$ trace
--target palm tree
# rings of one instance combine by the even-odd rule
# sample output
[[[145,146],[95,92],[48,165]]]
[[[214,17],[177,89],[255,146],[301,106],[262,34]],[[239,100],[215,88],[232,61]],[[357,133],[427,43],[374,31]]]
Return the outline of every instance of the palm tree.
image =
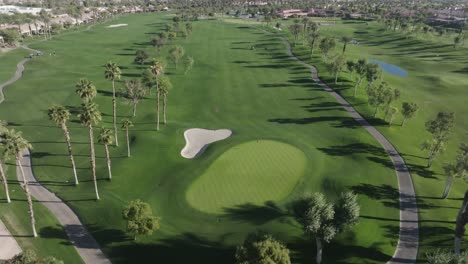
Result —
[[[92,101],[96,96],[97,92],[95,87],[93,83],[85,78],[82,78],[76,85],[76,92],[80,97],[84,103],[88,103]]]
[[[165,124],[167,123],[166,116],[167,94],[168,96],[169,91],[172,87],[172,85],[168,77],[163,76],[160,78],[159,87],[159,91],[160,93],[163,97],[163,123]]]
[[[153,63],[150,67],[151,72],[156,76],[160,76],[160,75],[164,74],[164,73],[166,66],[165,62],[163,60],[159,59],[155,59],[154,58]]]
[[[162,93],[161,88],[160,90],[161,82],[165,82],[162,80],[164,79],[162,75],[163,75],[165,68],[165,63],[161,60],[159,60],[155,59],[152,66],[150,70],[151,72],[155,78],[156,92],[157,98],[156,96],[157,106],[156,110],[157,114],[157,121],[156,119],[157,125],[157,130],[159,130],[159,126],[160,120],[159,122],[160,116],[159,117],[160,110],[160,97]]]
[[[122,125],[122,129],[125,129],[126,133],[127,147],[127,154],[129,158],[131,156],[130,151],[129,133],[129,128],[134,126],[133,125],[132,122],[128,119],[124,119]]]
[[[31,195],[28,186],[28,182],[25,176],[22,164],[21,163],[21,159],[23,155],[23,151],[26,149],[31,149],[32,147],[27,140],[23,138],[21,132],[17,132],[14,130],[8,130],[1,132],[0,136],[4,149],[4,155],[7,157],[15,156],[17,166],[20,168],[20,172],[23,180],[22,186],[27,198],[29,210],[31,224],[32,226],[33,236],[36,237],[38,236],[36,230],[35,224],[35,220],[33,206]]]
[[[101,128],[101,130],[98,139],[99,143],[103,144],[105,148],[106,157],[108,170],[109,176],[109,180],[113,179],[112,178],[111,167],[111,161],[110,157],[109,150],[108,146],[113,143],[114,138],[113,137],[112,132],[110,129],[106,128]]]
[[[352,40],[352,38],[348,36],[342,36],[341,41],[344,43],[342,53],[344,54],[346,50],[347,46],[347,44],[351,42]]]
[[[11,203],[11,200],[9,194],[8,183],[5,172],[3,168],[3,164],[1,159],[0,161],[0,173],[1,179],[3,183],[5,191],[6,199],[7,199],[7,203]],[[6,121],[0,120],[0,132],[2,133],[8,130],[6,128],[7,123]],[[5,156],[4,158],[6,158]]]
[[[91,166],[96,196],[96,199],[99,200],[99,195],[97,185],[96,173],[95,158],[94,142],[93,129],[93,125],[97,125],[101,119],[101,114],[96,103],[91,102],[81,104],[81,110],[78,116],[83,126],[87,126],[89,130],[90,146],[90,151],[91,149],[90,158]]]
[[[112,81],[113,99],[112,98],[113,104],[113,121],[114,131],[115,143],[117,147],[118,145],[118,140],[116,120],[116,100],[115,81],[116,79],[120,79],[121,75],[121,71],[117,64],[110,61],[106,64],[105,77],[105,78]]]
[[[72,148],[70,136],[69,131],[67,126],[67,122],[70,118],[70,113],[64,106],[58,105],[52,105],[48,110],[48,116],[50,120],[55,122],[59,127],[61,127],[65,137],[68,149],[69,157],[71,162],[75,180],[75,185],[78,185],[79,183],[77,175],[76,167],[74,159],[72,152]]]
[[[127,100],[132,104],[133,111],[133,117],[137,116],[136,115],[137,105],[141,98],[142,98],[146,95],[146,91],[147,91],[142,85],[140,80],[131,80],[125,82],[125,95]]]

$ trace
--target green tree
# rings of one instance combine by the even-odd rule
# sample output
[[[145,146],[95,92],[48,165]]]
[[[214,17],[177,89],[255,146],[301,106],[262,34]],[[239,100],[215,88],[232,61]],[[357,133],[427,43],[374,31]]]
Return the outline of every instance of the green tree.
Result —
[[[455,48],[460,45],[461,41],[462,41],[462,37],[459,35],[457,35],[454,39],[454,48]]]
[[[331,64],[329,64],[329,68],[331,72],[335,77],[335,79],[334,83],[337,84],[338,77],[341,72],[345,66],[346,64],[346,60],[345,56],[341,55],[339,56],[337,56],[334,61],[333,60]]]
[[[188,36],[190,36],[192,34],[193,28],[192,24],[191,22],[187,22],[185,25],[185,28]]]
[[[21,160],[23,156],[23,151],[26,149],[31,149],[32,147],[27,140],[22,137],[22,133],[14,130],[3,130],[0,134],[0,141],[3,146],[4,152],[4,157],[15,157],[17,166],[19,167],[20,171],[23,181],[22,186],[24,191],[27,198],[28,206],[29,210],[30,220],[34,237],[37,237],[38,235],[36,231],[36,222],[34,214],[33,204],[30,192],[28,185],[28,181],[25,176]]]
[[[134,117],[136,116],[137,106],[137,105],[142,98],[146,95],[146,90],[142,85],[141,81],[139,80],[128,80],[130,81],[125,81],[125,98],[131,103],[133,111],[132,112]]]
[[[18,30],[10,29],[4,29],[0,30],[0,36],[3,37],[4,44],[5,43],[9,45],[16,46],[20,39],[21,39],[21,35],[16,31]]]
[[[310,55],[312,59],[313,55],[316,43],[320,36],[318,32],[311,32],[309,33],[308,44],[310,48]]]
[[[419,106],[415,103],[411,102],[404,102],[402,105],[402,113],[403,117],[402,126],[404,126],[407,120],[413,118],[418,110],[419,110]]]
[[[108,170],[109,180],[113,179],[112,178],[111,164],[111,160],[108,146],[113,143],[114,138],[110,129],[106,128],[102,127],[98,136],[98,142],[104,145],[105,149],[106,158]]]
[[[426,264],[463,264],[468,263],[468,253],[467,251],[463,252],[459,255],[458,255],[453,252],[449,250],[443,250],[439,248],[435,252],[427,253],[426,256],[427,260]]]
[[[366,79],[368,83],[366,89],[366,90],[371,86],[372,86],[374,82],[380,79],[382,75],[382,73],[381,69],[379,65],[374,63],[367,63],[365,73],[366,71]]]
[[[353,64],[354,68],[354,72],[358,73],[357,74],[357,78],[355,84],[353,96],[356,97],[358,88],[361,84],[363,80],[366,76],[367,70],[367,63],[365,59],[360,59],[357,61],[358,62]]]
[[[160,78],[159,85],[159,92],[160,94],[163,98],[163,123],[166,124],[167,122],[166,116],[167,96],[172,88],[173,87],[171,83],[169,78],[165,76],[163,76]],[[159,123],[158,126],[159,128]]]
[[[82,78],[76,85],[76,92],[84,103],[86,103],[90,102],[96,97],[97,91],[93,83],[87,79],[86,78]]]
[[[391,107],[389,110],[390,119],[389,122],[389,126],[391,126],[395,118],[399,111],[398,112],[398,108],[394,107]]]
[[[289,250],[280,242],[274,239],[271,235],[262,233],[253,233],[247,237],[242,245],[237,247],[235,255],[236,260],[236,264],[261,264],[259,263],[289,264],[291,263],[289,255]]]
[[[119,80],[121,77],[121,71],[117,64],[110,61],[105,65],[105,74],[104,74],[106,79],[112,81],[112,90],[113,98],[112,96],[113,110],[113,123],[114,133],[115,143],[117,147],[118,145],[117,122],[117,114],[116,97],[115,80]]]
[[[142,200],[134,200],[129,203],[122,211],[123,217],[127,222],[127,231],[133,235],[135,241],[138,235],[151,235],[155,231],[159,229],[159,218],[153,216],[152,210],[149,204],[141,201]]]
[[[90,159],[92,175],[95,189],[96,199],[98,200],[100,199],[98,191],[96,172],[94,142],[93,125],[97,125],[102,118],[101,114],[96,104],[92,102],[82,103],[81,107],[80,112],[78,116],[83,126],[87,127],[89,131],[90,147]]]
[[[370,87],[367,91],[368,99],[368,103],[372,106],[374,107],[374,115],[372,116],[376,117],[377,116],[378,108],[386,103],[388,97],[392,95],[392,90],[386,82],[382,82],[378,87]]]
[[[454,162],[446,165],[444,167],[445,174],[447,177],[445,188],[442,196],[443,200],[447,198],[449,194],[455,178],[458,177],[463,178],[466,182],[468,174],[467,175],[468,167],[468,145],[463,143],[459,146],[459,152],[456,157]]]
[[[359,216],[360,208],[357,202],[357,196],[352,193],[342,193],[337,201],[333,203],[327,201],[322,193],[316,193],[310,196],[306,196],[294,203],[294,213],[297,220],[303,227],[304,233],[308,236],[315,237],[317,250],[316,263],[320,264],[322,260],[323,243],[328,243],[338,234],[344,231],[358,222]]]
[[[385,97],[384,109],[385,111],[384,120],[388,118],[386,117],[389,115],[391,107],[391,104],[395,101],[399,100],[400,96],[400,91],[397,89],[390,89],[392,90],[388,93],[384,93]]]
[[[66,141],[69,157],[72,167],[75,181],[75,185],[79,184],[74,158],[72,150],[71,140],[70,135],[67,124],[70,118],[70,113],[64,106],[58,105],[52,105],[48,110],[48,114],[49,120],[54,121],[62,130]]]
[[[152,46],[156,48],[159,53],[161,49],[161,48],[165,46],[167,43],[167,37],[163,37],[159,36],[159,37],[152,39],[151,42]]]
[[[348,36],[342,36],[341,39],[342,43],[343,41],[343,46],[342,53],[344,54],[346,51],[347,46],[352,40],[352,38]]]
[[[193,57],[189,56],[186,56],[183,62],[184,66],[184,74],[186,74],[192,69],[194,64],[194,60]]]
[[[296,46],[298,38],[302,28],[300,24],[299,23],[295,23],[289,26],[290,33],[291,32],[293,34],[294,40],[294,46]]]
[[[64,264],[64,262],[55,258],[51,256],[43,258],[39,258],[34,250],[27,250],[15,256],[14,257],[8,260],[2,261],[0,261],[0,263],[5,264]]]
[[[322,54],[322,59],[325,61],[328,57],[328,55],[329,51],[334,49],[336,45],[336,42],[334,38],[330,37],[325,37],[327,38],[324,38],[320,41],[319,48],[321,50]]]
[[[451,112],[439,112],[435,119],[427,121],[425,125],[427,131],[432,135],[432,139],[427,141],[422,144],[422,149],[428,151],[428,162],[427,167],[431,167],[434,160],[439,153],[444,149],[444,144],[448,139],[454,125],[455,121],[455,113]]]
[[[147,51],[141,50],[137,50],[136,52],[134,61],[135,63],[143,65],[146,60],[150,56],[145,52]]]
[[[5,192],[7,203],[11,203],[11,199],[10,199],[8,183],[7,179],[3,165],[6,158],[9,158],[5,156],[2,156],[0,160],[0,172],[1,180],[0,180],[3,184]],[[0,134],[8,130],[7,129],[6,126],[7,126],[7,122],[3,120],[0,120]],[[0,145],[1,147],[1,143],[0,141]]]
[[[351,79],[354,79],[355,66],[355,62],[351,60],[348,60],[346,63],[346,67],[348,71],[351,75]]]
[[[174,63],[175,67],[176,70],[179,60],[183,57],[185,52],[183,48],[184,47],[178,46],[174,46],[169,50],[169,54],[168,56],[170,60]]]
[[[126,135],[127,149],[127,156],[130,157],[131,155],[130,146],[129,129],[131,127],[133,127],[133,123],[128,119],[124,119],[122,122],[122,124],[121,128],[125,130]]]

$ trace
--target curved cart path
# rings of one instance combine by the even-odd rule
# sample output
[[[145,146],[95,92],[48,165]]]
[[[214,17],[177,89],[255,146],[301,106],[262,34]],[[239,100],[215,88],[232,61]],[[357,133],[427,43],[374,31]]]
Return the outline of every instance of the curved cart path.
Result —
[[[63,227],[69,239],[85,263],[90,264],[111,264],[110,260],[104,255],[95,239],[90,234],[74,212],[59,198],[55,194],[51,192],[38,182],[34,176],[31,165],[31,159],[29,150],[24,150],[22,153],[21,162],[25,175],[27,181],[30,189],[31,195],[49,209],[51,213],[55,216]],[[21,78],[24,70],[24,64],[31,59],[27,58],[20,61],[17,65],[17,69],[14,75],[10,80],[0,85],[0,103],[4,101],[3,90],[7,86],[12,84]],[[22,178],[19,170],[17,167],[17,175],[18,181],[22,182]],[[39,52],[38,51],[25,47],[25,48],[35,52]],[[3,237],[0,237],[0,243],[3,244]]]
[[[10,259],[16,255],[22,252],[21,248],[20,247],[15,239],[10,233],[6,227],[0,219],[0,243],[1,247],[0,254],[0,260],[5,260]]]
[[[353,118],[379,142],[390,157],[395,169],[398,179],[400,210],[400,223],[399,240],[396,249],[392,258],[387,264],[406,263],[415,263],[417,258],[419,239],[419,232],[417,202],[414,187],[410,173],[403,159],[393,145],[374,127],[355,110],[350,103],[319,79],[317,69],[313,66],[302,61],[292,53],[291,46],[287,39],[280,37],[286,45],[288,55],[293,59],[299,63],[310,69],[313,80],[317,83],[340,103],[352,118]]]

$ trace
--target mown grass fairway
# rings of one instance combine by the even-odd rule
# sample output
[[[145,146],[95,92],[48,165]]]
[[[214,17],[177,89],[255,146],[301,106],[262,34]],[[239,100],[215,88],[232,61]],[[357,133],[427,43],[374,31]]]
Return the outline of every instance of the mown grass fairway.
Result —
[[[99,93],[96,100],[104,116],[101,125],[110,127],[112,123],[111,83],[105,80],[103,65],[110,59],[123,68],[122,80],[116,84],[122,88],[122,81],[138,77],[149,66],[132,64],[136,50],[145,49],[153,56],[166,57],[167,47],[159,55],[148,41],[172,20],[169,14],[140,14],[120,18],[89,30],[57,36],[51,41],[30,45],[48,54],[55,50],[56,56],[43,56],[30,61],[23,78],[6,90],[7,99],[0,107],[0,119],[7,119],[13,128],[21,130],[34,147],[32,152],[35,175],[49,188],[65,200],[77,213],[114,263],[131,263],[149,261],[164,263],[232,263],[236,244],[240,244],[248,233],[260,229],[268,231],[289,245],[295,263],[313,262],[314,246],[303,234],[301,227],[294,221],[288,209],[291,200],[307,192],[324,192],[331,200],[343,191],[350,189],[358,193],[362,209],[360,223],[352,230],[342,235],[324,248],[324,261],[331,263],[383,263],[391,258],[397,241],[399,207],[395,173],[388,165],[389,159],[380,146],[324,91],[310,80],[310,73],[287,56],[283,43],[275,37],[250,27],[218,21],[199,21],[194,23],[193,35],[186,39],[178,39],[172,43],[182,45],[195,60],[194,69],[186,75],[169,64],[167,73],[175,86],[168,96],[168,124],[157,133],[155,129],[155,94],[149,95],[140,103],[131,133],[132,157],[127,159],[123,133],[120,133],[120,148],[112,147],[113,180],[108,182],[103,146],[96,144],[99,185],[101,200],[96,203],[89,167],[88,133],[75,116],[69,126],[80,179],[79,187],[72,185],[72,174],[62,133],[47,117],[46,110],[53,102],[65,105],[75,113],[80,101],[75,92],[75,83],[83,76],[95,82]],[[304,167],[303,154],[307,162],[302,175],[289,195],[272,193],[279,201],[263,204],[253,204],[255,200],[232,208],[222,215],[203,212],[187,203],[186,194],[194,182],[203,181],[204,174],[229,150],[246,142],[254,142],[261,139],[283,142],[273,145],[281,151],[285,143],[301,153],[293,162]],[[142,236],[135,242],[127,234],[120,212],[127,202],[137,198],[149,202],[161,220],[161,229],[150,236]],[[179,156],[184,144],[183,131],[196,127],[211,129],[228,128],[235,131],[235,135],[208,148],[199,158],[188,160]],[[118,119],[131,116],[131,107],[120,97],[118,101]],[[17,210],[11,213],[26,218],[27,210]],[[47,254],[64,258],[61,253],[51,248]],[[129,26],[109,29],[108,25],[121,23]],[[25,201],[16,201],[11,207],[24,206]],[[17,179],[10,165],[9,179]],[[2,213],[8,204],[0,203]]]
[[[188,188],[187,199],[190,205],[204,212],[222,214],[234,207],[247,204],[260,206],[269,201],[279,201],[287,197],[291,192],[300,178],[304,176],[307,160],[302,151],[288,144],[267,140],[259,140],[240,144],[229,149],[213,162],[207,170]]]
[[[321,26],[322,36],[333,36],[338,38],[344,35],[350,36],[359,41],[360,45],[348,45],[346,54],[349,59],[376,59],[399,66],[408,72],[407,78],[384,73],[382,79],[401,91],[401,99],[393,105],[400,107],[402,102],[415,102],[421,107],[416,117],[408,122],[404,127],[400,126],[402,119],[400,114],[391,127],[383,119],[382,111],[373,119],[373,108],[368,105],[364,85],[359,89],[357,98],[353,97],[354,82],[346,70],[342,73],[338,85],[333,85],[334,79],[327,67],[322,61],[321,55],[318,49],[313,58],[310,58],[309,48],[304,48],[300,42],[294,50],[295,54],[303,60],[317,66],[320,76],[344,97],[394,144],[405,159],[411,172],[417,195],[420,215],[420,243],[419,258],[424,260],[427,252],[439,247],[453,248],[453,235],[456,217],[467,185],[462,179],[457,179],[447,200],[440,198],[444,189],[446,178],[443,168],[444,164],[453,162],[460,143],[467,141],[468,127],[466,100],[466,90],[468,67],[468,47],[453,48],[452,39],[443,39],[431,37],[409,38],[396,32],[385,30],[379,24],[354,21],[338,21],[336,25]],[[421,150],[421,144],[431,136],[425,130],[425,121],[434,118],[439,111],[452,111],[456,113],[456,123],[445,150],[437,159],[431,168],[427,168],[427,152]],[[336,53],[341,53],[342,43],[337,42]]]

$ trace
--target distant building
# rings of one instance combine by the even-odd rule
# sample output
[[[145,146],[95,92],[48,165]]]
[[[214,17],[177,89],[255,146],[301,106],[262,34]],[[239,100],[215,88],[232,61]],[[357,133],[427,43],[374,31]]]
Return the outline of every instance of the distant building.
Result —
[[[308,12],[298,9],[289,9],[287,10],[283,10],[278,12],[278,15],[281,17],[286,19],[287,18],[294,16],[299,17],[308,16]]]
[[[17,12],[20,13],[27,13],[31,14],[36,15],[43,9],[41,8],[27,7],[19,6],[7,5],[3,5],[5,6],[0,6],[0,14],[9,14]],[[46,9],[46,11],[51,11],[50,9]]]

